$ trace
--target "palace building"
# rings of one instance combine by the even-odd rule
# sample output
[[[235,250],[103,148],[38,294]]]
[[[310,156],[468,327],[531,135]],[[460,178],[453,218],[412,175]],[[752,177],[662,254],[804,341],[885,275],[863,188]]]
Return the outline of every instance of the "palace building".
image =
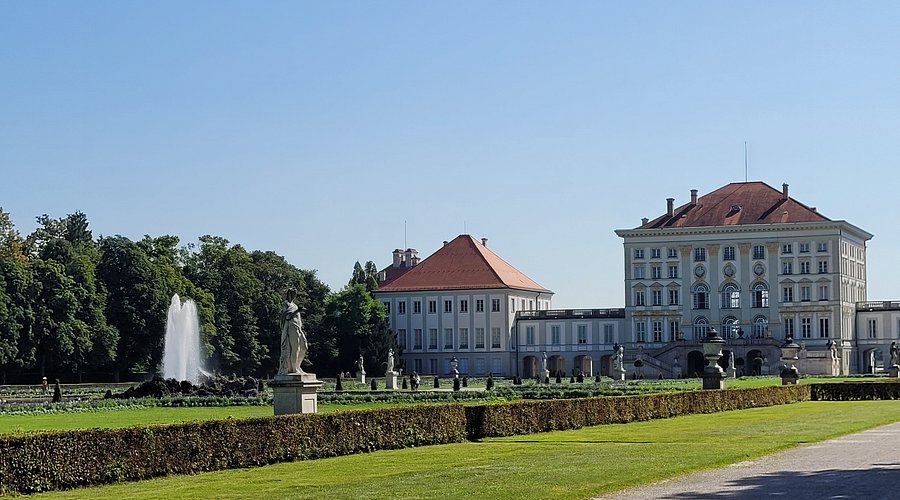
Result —
[[[634,228],[615,231],[624,240],[625,308],[553,310],[552,293],[490,251],[486,241],[462,234],[420,262],[414,249],[394,250],[392,265],[382,271],[376,297],[385,304],[409,372],[449,374],[451,358],[457,358],[461,374],[535,377],[542,354],[546,351],[551,372],[609,374],[613,345],[622,344],[630,376],[667,377],[690,376],[703,370],[701,341],[709,328],[716,328],[726,340],[724,362],[733,355],[735,372],[746,374],[775,372],[780,365],[778,347],[788,334],[804,346],[798,368],[806,374],[842,374],[880,369],[891,340],[900,338],[900,302],[869,303],[866,294],[866,243],[873,235],[848,222],[831,219],[789,196],[787,183],[779,191],[762,182],[731,183],[701,197],[693,189],[688,202],[676,207],[674,198],[668,198],[665,213]]]

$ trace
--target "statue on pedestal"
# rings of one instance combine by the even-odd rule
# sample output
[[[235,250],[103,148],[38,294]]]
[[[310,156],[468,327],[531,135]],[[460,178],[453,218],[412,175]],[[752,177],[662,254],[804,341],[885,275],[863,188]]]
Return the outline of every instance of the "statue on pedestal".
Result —
[[[891,366],[900,365],[900,348],[895,341],[892,341],[890,348]]]
[[[293,302],[296,295],[296,290],[292,288],[287,291],[286,300],[281,312],[281,353],[278,374],[282,375],[291,374],[305,374],[301,368],[301,364],[307,353],[308,345],[306,336],[303,330],[299,307]]]
[[[388,353],[387,360],[387,373],[392,373],[394,370],[394,353],[392,348],[390,348]]]
[[[546,352],[543,352],[542,355],[541,368],[541,372],[543,373],[548,371],[547,364],[548,358]]]
[[[364,367],[364,359],[361,353],[356,363],[357,365],[358,370],[358,374],[365,375],[366,373]]]

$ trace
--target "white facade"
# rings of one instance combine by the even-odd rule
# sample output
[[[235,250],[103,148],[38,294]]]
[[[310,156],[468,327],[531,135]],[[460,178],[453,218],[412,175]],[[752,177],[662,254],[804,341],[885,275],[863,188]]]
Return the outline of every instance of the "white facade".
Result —
[[[462,375],[486,376],[489,372],[495,375],[509,375],[513,368],[511,358],[515,343],[512,333],[515,316],[518,311],[551,308],[552,294],[510,289],[482,289],[478,290],[462,290],[407,292],[377,292],[376,297],[386,306],[391,327],[397,336],[408,374],[415,371],[421,374],[446,375],[450,373],[450,360],[455,357],[459,361],[458,369]]]

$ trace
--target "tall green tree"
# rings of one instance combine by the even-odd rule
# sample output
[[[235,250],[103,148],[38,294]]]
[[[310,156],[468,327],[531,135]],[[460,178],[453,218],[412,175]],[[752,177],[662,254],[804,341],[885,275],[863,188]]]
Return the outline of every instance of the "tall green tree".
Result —
[[[329,297],[326,306],[325,322],[330,335],[334,339],[337,349],[336,365],[332,368],[336,371],[352,370],[359,355],[363,356],[366,370],[376,374],[383,369],[382,365],[386,359],[387,351],[392,345],[385,344],[382,338],[386,317],[384,307],[367,290],[364,284],[356,284],[347,287]]]

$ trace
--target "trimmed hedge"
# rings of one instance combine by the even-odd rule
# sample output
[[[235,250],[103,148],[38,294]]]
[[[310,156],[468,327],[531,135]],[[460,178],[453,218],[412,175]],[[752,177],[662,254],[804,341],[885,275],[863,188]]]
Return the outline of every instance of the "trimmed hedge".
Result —
[[[467,432],[469,440],[559,430],[575,429],[588,426],[630,422],[700,413],[707,413],[777,405],[810,400],[810,391],[808,385],[792,385],[718,391],[698,391],[650,395],[518,402],[504,404],[466,407]]]
[[[861,382],[827,383],[810,384],[812,391],[811,395],[813,400],[846,401],[875,400],[900,400],[900,383],[895,381],[887,382]]]
[[[460,442],[465,440],[465,413],[460,405],[447,405],[353,411],[336,414],[317,414],[214,421],[140,428],[98,429],[18,436],[0,436],[0,492],[28,493],[160,476],[256,466],[292,460],[322,458],[385,449]]]
[[[0,437],[0,493],[14,492],[27,493],[149,478],[158,476],[257,466],[286,461],[330,457],[377,450],[459,442],[487,437],[515,435],[669,417],[694,413],[708,413],[805,401],[810,399],[810,385],[796,385],[719,391],[699,391],[650,395],[501,403],[465,407],[457,404],[418,406],[319,414],[211,421],[173,425],[114,429],[97,429]]]

